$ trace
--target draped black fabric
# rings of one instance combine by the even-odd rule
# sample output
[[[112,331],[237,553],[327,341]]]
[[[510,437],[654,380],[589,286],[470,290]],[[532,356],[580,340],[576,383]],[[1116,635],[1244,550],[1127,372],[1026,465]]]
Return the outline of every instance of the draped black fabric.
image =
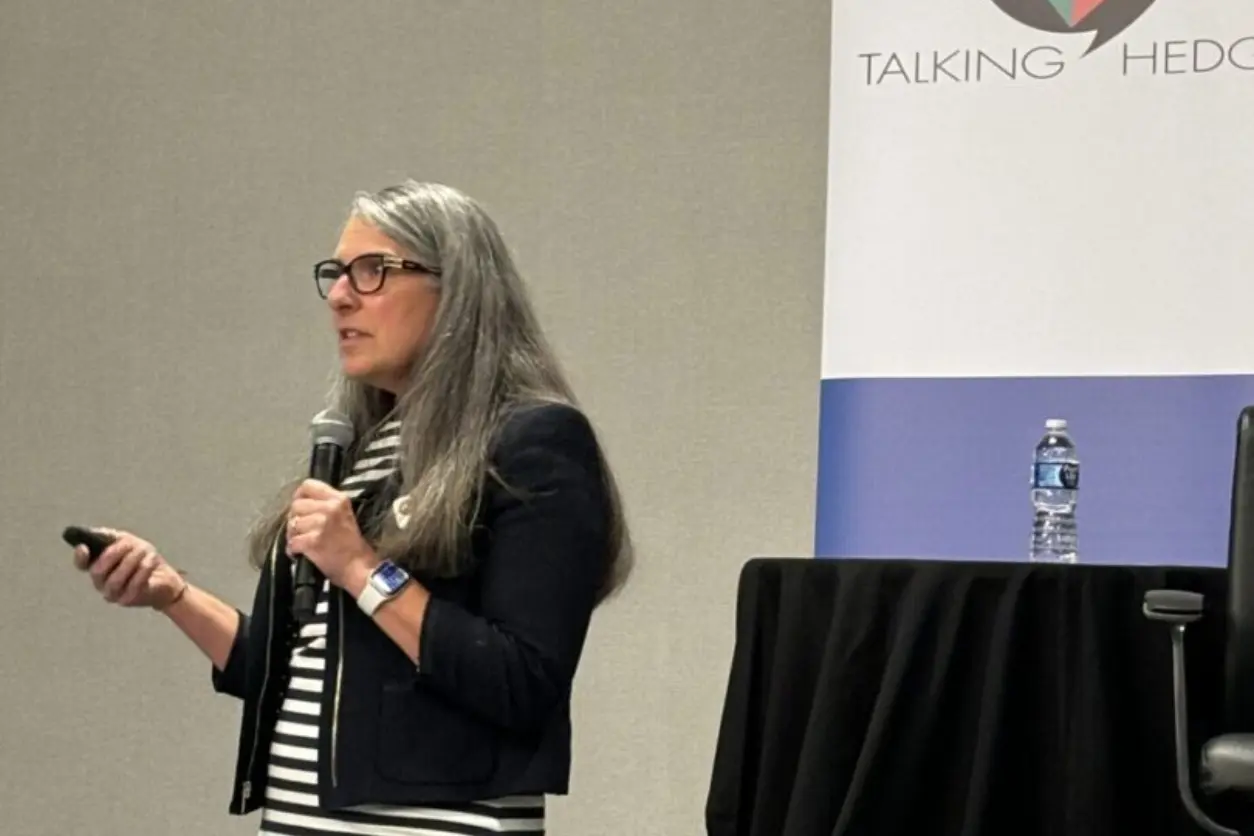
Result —
[[[1192,748],[1221,729],[1225,572],[1217,569],[847,560],[778,559],[749,561],[742,574],[737,613],[737,637],[707,804],[707,832],[712,836],[1067,836],[1123,834],[1175,836],[1198,833],[1179,801],[1174,774],[1170,628],[1142,617],[1144,591],[1168,586],[1205,594],[1207,614],[1186,633]]]

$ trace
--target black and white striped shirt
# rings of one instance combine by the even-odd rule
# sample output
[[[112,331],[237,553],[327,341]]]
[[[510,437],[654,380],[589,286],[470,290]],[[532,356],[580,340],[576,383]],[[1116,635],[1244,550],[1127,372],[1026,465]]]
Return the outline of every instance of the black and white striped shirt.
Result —
[[[313,622],[302,626],[291,656],[291,679],[281,708],[270,753],[265,804],[259,833],[275,836],[311,836],[330,833],[369,836],[483,836],[503,833],[544,834],[544,799],[539,796],[506,798],[469,804],[406,807],[365,805],[342,811],[324,811],[318,807],[317,764],[320,741],[318,722],[326,669],[326,642],[329,586],[323,585]],[[362,452],[350,475],[343,480],[340,489],[355,499],[369,484],[387,478],[394,471],[400,424],[392,421],[382,427],[377,436]]]

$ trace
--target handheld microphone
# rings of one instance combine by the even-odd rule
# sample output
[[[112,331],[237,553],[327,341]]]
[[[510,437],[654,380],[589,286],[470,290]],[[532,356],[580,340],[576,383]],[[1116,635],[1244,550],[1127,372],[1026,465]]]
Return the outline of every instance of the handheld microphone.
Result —
[[[355,431],[348,417],[336,411],[328,409],[317,414],[311,421],[312,450],[309,477],[337,488],[342,475],[345,452],[355,439]],[[318,592],[324,580],[316,566],[303,555],[295,555],[293,615],[298,624],[305,624],[313,620]]]

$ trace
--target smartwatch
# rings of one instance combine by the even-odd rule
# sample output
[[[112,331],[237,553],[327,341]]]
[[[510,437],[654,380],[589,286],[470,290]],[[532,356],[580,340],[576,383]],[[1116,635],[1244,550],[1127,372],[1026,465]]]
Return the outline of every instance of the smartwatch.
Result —
[[[382,605],[396,596],[406,585],[410,579],[409,573],[391,561],[384,561],[371,573],[364,588],[357,599],[358,607],[371,618]]]

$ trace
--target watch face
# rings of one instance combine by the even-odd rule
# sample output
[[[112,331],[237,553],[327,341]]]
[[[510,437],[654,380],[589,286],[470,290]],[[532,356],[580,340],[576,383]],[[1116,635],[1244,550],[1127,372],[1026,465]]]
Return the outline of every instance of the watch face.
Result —
[[[393,595],[402,588],[410,577],[404,570],[392,563],[384,563],[377,568],[370,578],[371,583],[384,595]]]

